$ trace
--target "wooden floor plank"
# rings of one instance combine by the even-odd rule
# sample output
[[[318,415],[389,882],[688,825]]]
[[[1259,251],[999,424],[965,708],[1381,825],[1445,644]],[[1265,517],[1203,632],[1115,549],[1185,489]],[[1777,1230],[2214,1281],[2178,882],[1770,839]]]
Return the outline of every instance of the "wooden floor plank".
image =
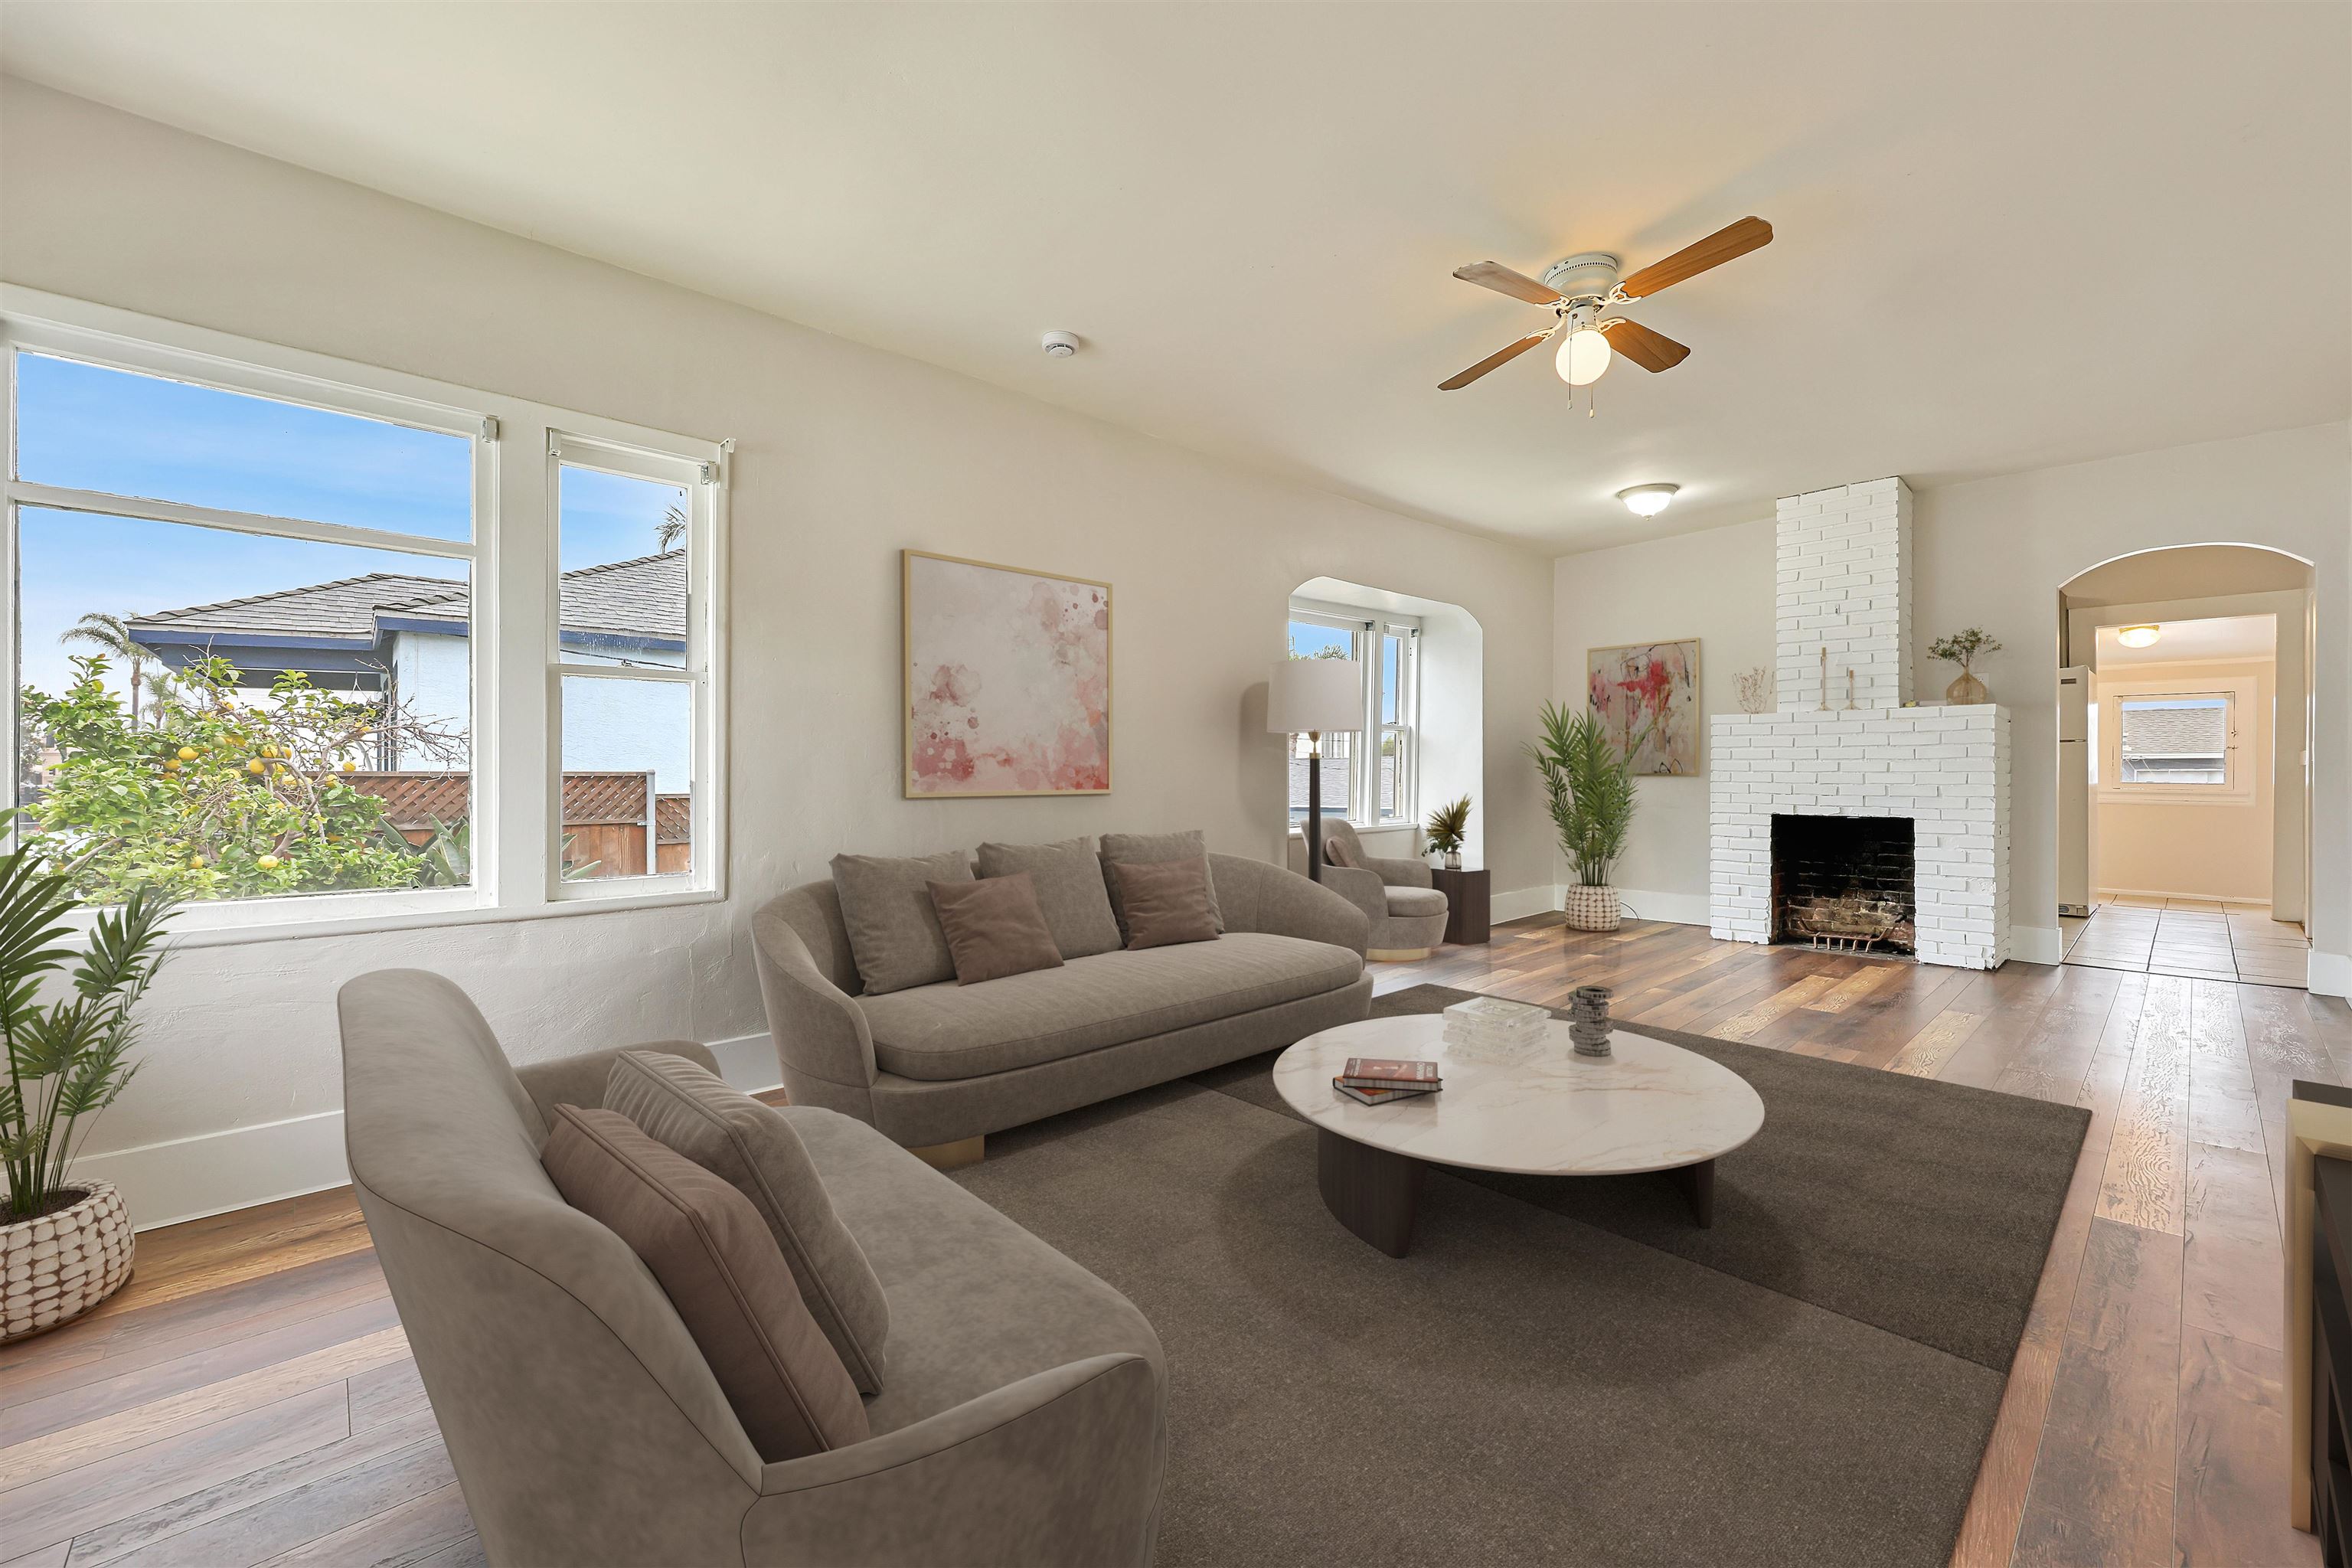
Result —
[[[2191,982],[2151,974],[2098,1205],[2098,1215],[2117,1223],[2180,1235],[2186,1171],[2189,1078]]]
[[[2289,1526],[2285,1468],[2287,1405],[2282,1383],[2283,1359],[2278,1352],[2197,1328],[2184,1331],[2179,1416],[2179,1450],[2175,1488],[2179,1564],[2183,1568],[2245,1568],[2257,1564],[2284,1568],[2319,1562],[2316,1539]]]
[[[474,1530],[457,1483],[449,1484],[265,1561],[268,1568],[294,1568],[314,1564],[331,1568],[363,1563],[373,1568],[394,1568],[424,1562],[474,1537]]]

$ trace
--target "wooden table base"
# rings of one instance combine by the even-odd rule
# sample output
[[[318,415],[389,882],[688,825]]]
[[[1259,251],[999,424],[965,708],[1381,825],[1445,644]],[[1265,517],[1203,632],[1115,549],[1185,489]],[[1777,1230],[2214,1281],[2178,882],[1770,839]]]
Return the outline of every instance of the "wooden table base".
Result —
[[[1318,1172],[1319,1191],[1329,1212],[1352,1234],[1390,1257],[1402,1258],[1409,1254],[1426,1163],[1362,1143],[1318,1127]],[[1716,1161],[1709,1160],[1664,1172],[1685,1194],[1698,1228],[1712,1227]]]

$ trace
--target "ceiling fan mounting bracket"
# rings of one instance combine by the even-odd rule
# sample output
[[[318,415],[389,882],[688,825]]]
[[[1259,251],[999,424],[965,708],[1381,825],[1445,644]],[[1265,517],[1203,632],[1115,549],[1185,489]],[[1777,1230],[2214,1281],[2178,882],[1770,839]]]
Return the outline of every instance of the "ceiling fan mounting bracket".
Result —
[[[1570,301],[1589,299],[1597,302],[1607,300],[1618,284],[1622,261],[1615,254],[1597,253],[1580,253],[1557,261],[1545,270],[1539,281]]]

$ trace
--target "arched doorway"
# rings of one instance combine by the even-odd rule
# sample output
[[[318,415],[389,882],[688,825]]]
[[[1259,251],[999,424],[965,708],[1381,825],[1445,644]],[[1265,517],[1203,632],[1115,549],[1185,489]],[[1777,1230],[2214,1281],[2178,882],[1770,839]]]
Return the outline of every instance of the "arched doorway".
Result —
[[[2268,547],[2217,543],[2162,548],[2115,558],[2078,574],[2059,588],[2057,842],[2059,914],[2065,963],[2300,987],[2307,983],[2314,581],[2311,563]]]

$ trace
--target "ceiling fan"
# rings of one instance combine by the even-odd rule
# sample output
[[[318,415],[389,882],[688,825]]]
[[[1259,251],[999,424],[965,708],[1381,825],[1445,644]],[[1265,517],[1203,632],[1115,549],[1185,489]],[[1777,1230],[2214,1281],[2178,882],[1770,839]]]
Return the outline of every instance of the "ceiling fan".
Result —
[[[1553,336],[1563,334],[1556,361],[1557,373],[1572,387],[1589,386],[1605,372],[1614,355],[1622,355],[1654,374],[1675,367],[1689,354],[1688,347],[1625,317],[1601,315],[1605,308],[1639,300],[1769,244],[1774,236],[1769,223],[1750,216],[1655,263],[1620,278],[1621,258],[1609,253],[1582,253],[1554,263],[1538,281],[1493,261],[1481,261],[1456,269],[1454,277],[1555,311],[1552,326],[1517,341],[1440,384],[1440,390],[1459,390]]]

